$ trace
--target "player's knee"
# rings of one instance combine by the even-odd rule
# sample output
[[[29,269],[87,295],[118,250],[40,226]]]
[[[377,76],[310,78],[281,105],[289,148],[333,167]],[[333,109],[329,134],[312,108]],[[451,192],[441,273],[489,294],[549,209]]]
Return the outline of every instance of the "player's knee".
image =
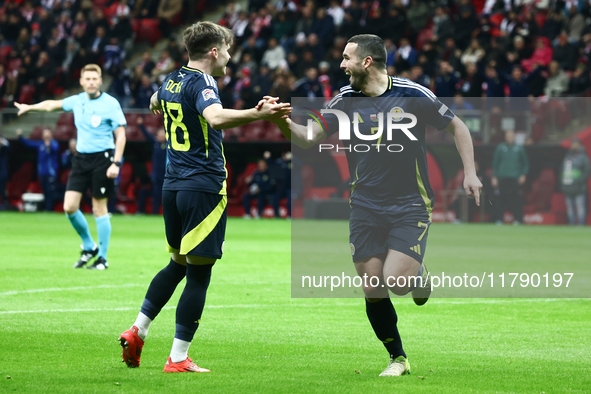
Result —
[[[402,287],[396,286],[392,287],[389,287],[390,291],[394,294],[399,296],[403,296],[409,293],[409,287],[407,286]]]
[[[78,207],[76,207],[69,203],[65,202],[64,201],[63,207],[64,211],[67,215],[71,215],[75,213],[78,209]]]
[[[363,290],[364,292],[365,298],[370,299],[378,299],[385,298],[388,296],[387,291],[388,290],[380,285],[377,286],[363,286]]]

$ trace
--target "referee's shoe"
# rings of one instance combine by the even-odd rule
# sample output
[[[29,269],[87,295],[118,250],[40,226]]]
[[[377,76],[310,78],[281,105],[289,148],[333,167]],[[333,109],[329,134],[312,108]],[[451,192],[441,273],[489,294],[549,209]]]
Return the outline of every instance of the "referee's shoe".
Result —
[[[74,264],[73,268],[81,268],[85,266],[88,262],[98,254],[98,246],[95,244],[93,248],[90,250],[84,250],[84,249],[83,245],[80,246],[82,250],[80,259]]]
[[[87,269],[102,270],[106,270],[108,267],[108,262],[101,256],[99,256],[97,260],[90,266],[87,267]]]
[[[431,282],[429,273],[423,261],[419,270],[420,284],[417,288],[412,291],[413,302],[414,301],[416,305],[421,306],[425,304],[428,300],[432,291],[431,286]]]

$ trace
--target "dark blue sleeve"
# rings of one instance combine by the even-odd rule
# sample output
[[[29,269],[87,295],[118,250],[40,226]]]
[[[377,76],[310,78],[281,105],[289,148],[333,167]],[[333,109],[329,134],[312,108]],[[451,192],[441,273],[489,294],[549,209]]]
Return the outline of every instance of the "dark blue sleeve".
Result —
[[[451,110],[436,97],[430,97],[424,96],[419,98],[423,112],[426,117],[426,123],[438,129],[438,130],[442,130],[446,128],[454,117],[455,115]]]
[[[213,82],[209,83],[205,81],[205,78],[201,80],[196,82],[193,86],[194,91],[193,96],[195,99],[195,106],[197,110],[200,114],[203,114],[203,111],[209,106],[213,104],[222,104],[219,95],[218,91],[217,86],[213,86]],[[209,78],[213,77],[207,76]]]
[[[21,136],[20,135],[19,139],[23,144],[29,148],[37,148],[44,142],[42,141],[36,141],[27,139]]]

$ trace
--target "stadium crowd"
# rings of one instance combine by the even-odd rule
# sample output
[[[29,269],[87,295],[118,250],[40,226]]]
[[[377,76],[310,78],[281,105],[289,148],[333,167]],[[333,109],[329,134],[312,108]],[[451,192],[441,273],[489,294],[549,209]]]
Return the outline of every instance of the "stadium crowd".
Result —
[[[263,95],[277,96],[286,103],[293,97],[333,97],[341,86],[348,85],[348,78],[341,70],[342,51],[349,36],[362,33],[373,33],[383,38],[387,49],[388,74],[407,78],[429,88],[440,97],[457,97],[452,106],[463,103],[459,110],[472,105],[456,99],[480,97],[579,96],[588,94],[591,88],[591,8],[589,2],[569,0],[298,0],[251,0],[247,5],[229,2],[219,23],[230,28],[236,37],[226,76],[216,78],[224,108],[252,108]],[[33,102],[78,90],[79,68],[88,63],[99,63],[112,80],[106,91],[119,100],[123,108],[147,109],[150,98],[167,74],[189,59],[174,28],[184,21],[193,22],[183,0],[50,0],[0,1],[0,106],[12,106],[12,102]],[[163,50],[137,53],[134,44],[142,34],[153,44],[162,37],[168,40]],[[143,192],[140,205],[143,210],[148,193]],[[225,139],[233,140],[233,134],[228,132]]]

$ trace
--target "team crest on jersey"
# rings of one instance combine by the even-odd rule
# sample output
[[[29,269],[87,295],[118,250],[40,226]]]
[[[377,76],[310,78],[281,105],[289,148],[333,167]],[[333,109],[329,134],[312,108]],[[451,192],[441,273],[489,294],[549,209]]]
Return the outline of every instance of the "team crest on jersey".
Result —
[[[354,255],[355,253],[355,247],[353,243],[350,243],[351,255]]]
[[[202,91],[202,93],[204,100],[214,99],[216,97],[214,92],[213,89],[206,89]]]
[[[92,115],[91,120],[91,125],[96,128],[97,127],[101,124],[102,119],[101,116],[97,115]]]
[[[404,111],[401,107],[397,106],[395,107],[393,107],[390,112],[393,113],[404,113]],[[393,121],[397,122],[403,119],[402,117],[392,117]]]

